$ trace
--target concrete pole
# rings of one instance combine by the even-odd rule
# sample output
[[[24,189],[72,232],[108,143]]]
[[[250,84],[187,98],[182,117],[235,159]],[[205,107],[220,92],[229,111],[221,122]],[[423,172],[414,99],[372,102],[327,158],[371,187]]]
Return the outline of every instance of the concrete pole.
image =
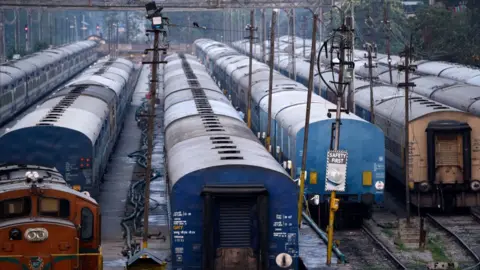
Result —
[[[6,54],[5,35],[5,13],[4,9],[0,9],[0,63],[2,63],[6,61]]]

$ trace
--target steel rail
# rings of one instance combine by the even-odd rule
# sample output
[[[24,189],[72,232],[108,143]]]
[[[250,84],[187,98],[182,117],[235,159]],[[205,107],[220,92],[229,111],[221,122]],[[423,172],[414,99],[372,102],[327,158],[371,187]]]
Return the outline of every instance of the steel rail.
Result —
[[[406,270],[408,268],[407,267],[403,265],[397,257],[391,252],[388,249],[365,225],[362,225],[362,230],[374,241],[376,245],[381,247],[384,252],[387,253],[390,260],[390,261],[396,265],[398,269],[402,269]]]
[[[426,214],[427,218],[431,220],[437,227],[439,227],[455,238],[455,240],[469,252],[472,257],[476,260],[476,264],[480,263],[480,259],[478,255],[461,239],[458,235],[448,228],[446,226],[442,225],[440,221],[431,215],[430,214]]]

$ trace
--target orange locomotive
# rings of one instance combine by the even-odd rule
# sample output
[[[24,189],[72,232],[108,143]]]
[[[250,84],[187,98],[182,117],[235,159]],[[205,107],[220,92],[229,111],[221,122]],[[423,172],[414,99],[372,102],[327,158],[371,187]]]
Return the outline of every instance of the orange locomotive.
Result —
[[[83,270],[100,270],[102,262],[100,251],[100,208],[96,201],[86,192],[79,192],[72,189],[67,185],[62,176],[56,169],[37,166],[7,165],[0,165],[0,269],[11,270],[51,270],[55,269],[64,270],[74,269]]]

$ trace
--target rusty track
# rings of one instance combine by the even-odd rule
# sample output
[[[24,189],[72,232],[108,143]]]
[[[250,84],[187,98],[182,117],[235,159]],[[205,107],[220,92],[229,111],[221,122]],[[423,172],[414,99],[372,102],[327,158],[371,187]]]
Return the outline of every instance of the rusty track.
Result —
[[[397,269],[407,269],[394,254],[390,252],[386,246],[364,225],[362,225],[362,230],[369,236],[371,240],[373,240],[375,244],[381,248],[387,255],[389,260],[395,265],[396,265]]]
[[[453,226],[461,228],[462,224],[454,224],[450,226],[444,224],[440,221],[438,217],[435,217],[429,214],[426,214],[427,218],[434,224],[446,232],[451,236],[466,250],[467,250],[470,255],[475,261],[475,265],[466,269],[476,269],[475,267],[480,266],[480,257],[475,253],[470,245],[463,239],[462,240],[462,235],[457,234],[463,230],[455,231]],[[480,226],[480,216],[475,213],[471,212],[471,215],[456,217],[459,218],[463,218],[473,220]],[[470,233],[466,236],[471,235]],[[453,217],[448,217],[451,218]]]
[[[342,243],[340,247],[346,258],[346,263],[355,267],[355,269],[371,269],[373,270],[396,269],[402,270],[407,268],[383,245],[366,226],[362,226],[362,228],[336,231],[334,237]]]

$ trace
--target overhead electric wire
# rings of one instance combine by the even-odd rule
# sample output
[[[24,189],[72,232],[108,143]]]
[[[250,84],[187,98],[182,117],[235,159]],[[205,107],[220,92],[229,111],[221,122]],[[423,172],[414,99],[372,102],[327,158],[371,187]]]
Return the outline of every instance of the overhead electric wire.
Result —
[[[243,33],[247,31],[249,30],[233,30],[217,28],[209,28],[205,26],[204,27],[200,26],[201,27],[188,26],[175,24],[171,24],[167,26],[170,27],[175,27],[186,28],[202,30],[215,31],[235,32]]]

